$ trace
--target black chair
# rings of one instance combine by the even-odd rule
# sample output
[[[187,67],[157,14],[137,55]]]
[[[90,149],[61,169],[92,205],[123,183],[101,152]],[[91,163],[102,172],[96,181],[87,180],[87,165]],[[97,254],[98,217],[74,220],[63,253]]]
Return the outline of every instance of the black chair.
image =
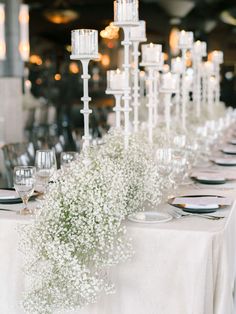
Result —
[[[10,143],[12,144],[7,144],[5,145],[1,148],[3,152],[4,160],[4,161],[6,172],[7,185],[10,189],[13,185],[13,173],[14,167],[19,166],[30,166],[34,164],[35,154],[35,152],[34,147],[32,143]]]

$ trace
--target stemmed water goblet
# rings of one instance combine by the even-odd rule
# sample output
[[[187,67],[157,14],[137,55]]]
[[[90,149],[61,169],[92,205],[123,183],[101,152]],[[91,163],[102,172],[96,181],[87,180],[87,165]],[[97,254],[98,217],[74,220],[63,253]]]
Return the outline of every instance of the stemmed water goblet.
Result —
[[[24,205],[24,208],[21,209],[20,212],[21,215],[25,215],[32,214],[32,210],[28,208],[28,201],[30,197],[33,193],[34,192],[35,184],[36,168],[31,166],[18,166],[14,168],[14,187],[16,191],[21,198]]]
[[[156,158],[157,168],[160,175],[160,190],[162,194],[162,200],[165,201],[168,196],[170,190],[173,186],[176,183],[173,181],[173,177],[171,174],[173,170],[173,162],[172,164],[173,158],[172,149],[170,148],[158,148],[156,151]]]
[[[45,192],[49,182],[55,172],[57,168],[57,165],[55,153],[53,150],[37,150],[36,153],[35,161],[36,173],[36,183],[38,192],[44,193]]]

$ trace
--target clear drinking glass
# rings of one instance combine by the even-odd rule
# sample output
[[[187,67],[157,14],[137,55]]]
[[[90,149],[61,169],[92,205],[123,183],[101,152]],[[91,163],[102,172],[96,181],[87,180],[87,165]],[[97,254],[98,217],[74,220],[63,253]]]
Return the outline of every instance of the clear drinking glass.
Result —
[[[64,167],[68,166],[68,164],[69,164],[73,161],[77,160],[79,155],[78,152],[75,152],[72,151],[68,152],[62,152],[60,156],[60,162],[61,168]]]
[[[57,165],[55,153],[53,150],[37,150],[36,153],[35,161],[36,173],[36,184],[38,192],[40,192],[44,193],[46,189],[49,182],[57,168]]]
[[[173,164],[173,156],[172,149],[170,148],[158,148],[156,151],[156,160],[158,171],[160,175],[161,180],[160,181],[160,188],[162,195],[162,200],[164,200],[165,201],[168,196],[170,190],[173,188],[174,182],[171,174],[173,170],[174,165]]]
[[[32,210],[28,208],[28,201],[30,197],[33,194],[35,186],[36,168],[31,166],[18,166],[14,168],[14,187],[16,191],[21,198],[25,207],[20,210],[20,215],[25,215],[32,214]]]

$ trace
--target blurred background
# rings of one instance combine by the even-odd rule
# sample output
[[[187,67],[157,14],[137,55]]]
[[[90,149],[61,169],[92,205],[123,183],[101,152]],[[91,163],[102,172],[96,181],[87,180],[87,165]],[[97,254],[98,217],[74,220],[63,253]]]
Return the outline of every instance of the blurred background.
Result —
[[[4,51],[6,55],[0,62],[0,143],[5,144],[25,141],[32,144],[32,156],[35,149],[45,147],[55,147],[59,150],[80,150],[83,131],[83,118],[80,112],[82,106],[81,99],[82,93],[81,66],[79,62],[70,61],[71,41],[71,30],[79,28],[90,28],[99,30],[99,45],[100,57],[99,61],[90,63],[90,71],[91,75],[90,86],[91,105],[93,113],[90,117],[91,132],[94,138],[102,136],[110,128],[109,115],[115,102],[111,96],[105,95],[107,70],[121,67],[122,54],[121,41],[123,35],[121,31],[110,24],[113,19],[113,0],[26,0],[22,3],[29,5],[29,16],[19,15],[21,1],[17,0],[5,0],[5,30],[6,38],[0,33],[0,58]],[[235,80],[236,66],[236,2],[231,0],[140,0],[140,19],[147,21],[147,41],[162,44],[165,52],[165,61],[168,65],[170,57],[178,54],[177,45],[177,31],[183,29],[194,32],[195,38],[207,42],[208,51],[219,49],[224,51],[224,64],[221,69],[221,100],[225,102],[227,106],[236,106],[236,84]],[[20,31],[23,24],[28,22],[29,17],[29,42],[24,42],[28,37],[20,38]],[[0,25],[3,18],[0,11]]]
[[[113,18],[113,1],[109,0],[29,0],[24,3],[29,4],[30,12],[30,42],[31,56],[27,66],[29,70],[29,79],[32,84],[31,92],[36,98],[43,97],[48,104],[56,107],[57,123],[61,126],[68,122],[72,128],[81,127],[83,122],[79,112],[82,87],[79,73],[81,69],[79,62],[70,62],[70,30],[78,28],[90,28],[99,30],[100,54],[100,61],[92,65],[91,94],[93,100],[91,105],[96,107],[96,111],[92,121],[93,133],[103,132],[103,128],[107,129],[107,113],[113,104],[112,97],[106,97],[104,92],[106,87],[105,75],[106,69],[113,69],[121,65],[119,61],[122,33],[112,29],[109,25]],[[140,19],[146,20],[148,41],[159,43],[163,45],[163,49],[166,53],[166,60],[167,64],[170,53],[176,54],[176,30],[181,29],[193,31],[196,38],[207,42],[209,50],[219,49],[224,51],[225,62],[222,68],[222,100],[232,106],[236,105],[235,94],[236,32],[236,2],[231,0],[196,0],[192,1],[182,0],[140,0]]]

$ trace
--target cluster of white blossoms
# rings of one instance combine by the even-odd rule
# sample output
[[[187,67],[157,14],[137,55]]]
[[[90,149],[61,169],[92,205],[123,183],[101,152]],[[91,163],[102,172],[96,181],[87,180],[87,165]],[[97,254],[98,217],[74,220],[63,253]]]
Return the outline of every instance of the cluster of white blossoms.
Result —
[[[98,297],[104,293],[110,293],[114,291],[113,285],[109,280],[108,271],[111,266],[131,258],[133,254],[132,245],[123,222],[127,214],[142,209],[147,201],[151,206],[156,204],[160,198],[158,173],[152,155],[152,150],[139,136],[131,136],[129,148],[124,150],[122,134],[114,133],[106,136],[103,145],[90,148],[85,152],[81,154],[79,160],[72,163],[64,169],[58,171],[55,181],[49,186],[48,190],[40,204],[40,208],[33,223],[25,226],[21,229],[22,249],[25,255],[25,268],[28,280],[23,305],[26,313],[47,314],[57,311],[76,309],[97,301]]]

